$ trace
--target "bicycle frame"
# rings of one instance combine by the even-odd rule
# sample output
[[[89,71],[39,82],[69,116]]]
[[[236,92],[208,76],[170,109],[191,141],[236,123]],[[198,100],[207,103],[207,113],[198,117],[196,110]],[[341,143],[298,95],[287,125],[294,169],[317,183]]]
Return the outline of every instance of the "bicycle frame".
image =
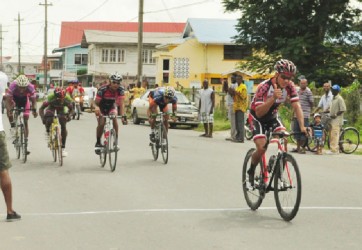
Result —
[[[29,109],[19,108],[14,108],[13,110],[12,108],[13,114],[13,118],[15,122],[15,131],[16,129],[15,135],[14,146],[16,150],[16,154],[18,159],[20,158],[21,152],[22,154],[22,159],[24,164],[27,160],[27,142],[25,136],[25,130],[24,115],[24,111]]]
[[[163,157],[164,164],[167,164],[168,160],[168,141],[167,130],[164,125],[164,115],[166,115],[162,112],[160,112],[156,115],[152,115],[155,117],[155,142],[151,142],[150,144],[153,156],[155,161],[158,159],[158,153],[161,148],[162,159]]]
[[[100,151],[99,154],[101,167],[104,167],[106,162],[107,156],[108,153],[110,168],[112,172],[115,170],[117,161],[118,146],[117,135],[113,125],[114,119],[116,119],[116,115],[107,115],[109,116],[105,116],[105,122],[103,130],[103,136],[104,140],[103,143],[103,147]]]
[[[54,162],[56,162],[58,157],[58,162],[61,167],[63,164],[62,147],[61,132],[61,128],[57,112],[55,109],[54,114],[53,121],[51,125],[49,139],[49,143],[50,149],[52,152]]]

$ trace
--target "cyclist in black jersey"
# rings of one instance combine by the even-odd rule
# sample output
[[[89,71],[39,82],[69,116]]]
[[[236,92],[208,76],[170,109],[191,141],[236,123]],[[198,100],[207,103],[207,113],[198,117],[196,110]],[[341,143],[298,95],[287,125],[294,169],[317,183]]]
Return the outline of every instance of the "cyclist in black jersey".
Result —
[[[117,112],[116,101],[119,100],[121,111],[120,109],[122,122],[125,126],[127,124],[127,120],[124,112],[123,103],[124,97],[125,99],[124,89],[121,85],[122,79],[123,81],[121,74],[115,73],[110,76],[110,83],[102,86],[98,89],[95,101],[95,114],[97,118],[98,122],[96,133],[96,137],[97,141],[96,140],[95,149],[97,153],[103,146],[101,143],[101,138],[103,133],[103,129],[105,124],[105,115],[113,115],[117,116]],[[116,132],[117,138],[118,140],[118,124],[117,119],[113,119],[113,126]]]

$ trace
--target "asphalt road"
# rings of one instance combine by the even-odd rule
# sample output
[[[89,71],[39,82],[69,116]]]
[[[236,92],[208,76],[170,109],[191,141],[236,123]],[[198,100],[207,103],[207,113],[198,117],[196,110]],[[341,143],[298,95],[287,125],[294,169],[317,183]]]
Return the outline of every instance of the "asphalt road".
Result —
[[[254,212],[247,208],[242,192],[240,176],[243,159],[247,150],[254,145],[250,142],[242,144],[225,141],[228,132],[217,132],[212,139],[199,137],[200,132],[184,129],[172,129],[169,136],[170,150],[169,163],[165,166],[161,160],[153,161],[148,142],[149,126],[128,124],[120,127],[120,151],[118,164],[115,172],[111,173],[108,166],[100,168],[98,159],[94,152],[96,120],[92,114],[85,113],[79,121],[73,121],[68,124],[68,134],[67,149],[69,156],[65,158],[63,168],[52,162],[51,154],[46,145],[43,126],[39,119],[30,118],[30,146],[32,151],[25,165],[15,158],[14,149],[8,140],[8,147],[13,165],[10,171],[13,183],[14,207],[22,216],[22,220],[10,223],[5,221],[5,203],[0,201],[0,249],[10,250],[75,249],[161,249],[173,250],[194,249],[200,250],[221,249],[360,249],[362,242],[361,233],[362,219],[362,171],[361,156],[354,155],[322,156],[294,154],[301,169],[303,189],[301,207],[295,219],[290,223],[283,221],[277,212],[272,194],[268,194],[259,210]],[[8,121],[4,119],[7,132]]]

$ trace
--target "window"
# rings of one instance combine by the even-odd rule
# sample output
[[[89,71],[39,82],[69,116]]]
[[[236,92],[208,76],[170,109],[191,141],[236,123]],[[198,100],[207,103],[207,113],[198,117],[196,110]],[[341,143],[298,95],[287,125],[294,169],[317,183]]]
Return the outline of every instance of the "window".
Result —
[[[74,60],[74,64],[81,65],[87,65],[88,61],[88,54],[75,54]]]
[[[213,84],[222,84],[222,80],[219,78],[211,78],[211,79],[210,83]]]
[[[169,59],[165,59],[164,61],[163,59],[163,83],[169,83],[169,73],[170,61]]]
[[[108,62],[108,50],[106,49],[102,49],[102,53],[101,62]]]
[[[152,57],[152,55],[154,51],[152,50],[143,50],[142,52],[142,56],[143,64],[155,64],[155,61],[156,59]]]
[[[224,45],[224,59],[228,59],[239,60],[243,59],[248,56],[250,56],[252,55],[252,51],[250,47],[237,45]]]
[[[106,62],[113,63],[121,63],[125,62],[125,50],[123,49],[102,49],[102,53],[101,62],[108,63]]]

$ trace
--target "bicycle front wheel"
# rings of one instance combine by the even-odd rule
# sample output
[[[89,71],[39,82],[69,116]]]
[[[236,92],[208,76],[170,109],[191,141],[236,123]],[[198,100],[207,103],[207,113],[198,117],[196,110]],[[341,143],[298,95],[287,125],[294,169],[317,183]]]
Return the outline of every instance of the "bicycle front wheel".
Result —
[[[59,166],[62,166],[63,164],[62,147],[62,142],[61,129],[62,128],[58,127],[56,129],[57,147],[56,145],[58,157],[58,162]]]
[[[293,219],[296,215],[299,209],[300,204],[301,200],[301,192],[302,187],[301,182],[301,177],[298,166],[296,161],[292,156],[288,154],[284,154],[283,158],[277,162],[275,171],[274,184],[274,196],[276,204],[278,211],[281,216],[285,221],[289,221]]]
[[[339,140],[339,146],[341,151],[346,154],[350,154],[356,151],[359,145],[360,135],[359,137],[359,132],[354,128],[349,127],[349,128],[344,129],[344,130],[341,134]]]
[[[56,134],[56,128],[54,128],[54,131],[52,128],[52,132],[50,136],[51,137],[50,142],[50,148],[52,152],[53,160],[55,163],[57,160],[57,144],[56,137],[57,139]]]
[[[27,159],[27,141],[25,139],[25,129],[23,124],[20,129],[21,129],[21,133],[19,134],[21,134],[20,139],[21,137],[20,144],[20,145],[22,153],[22,159],[23,163],[26,163]]]
[[[24,125],[20,125],[16,127],[16,136],[14,142],[13,142],[15,146],[17,159],[20,159],[21,151],[22,147],[21,149],[21,139],[22,141],[21,134],[21,126],[22,126]]]
[[[244,128],[245,130],[245,137],[247,140],[251,140],[253,137],[253,131],[251,125],[250,123],[249,125],[249,123],[246,119]]]
[[[161,153],[163,160],[164,164],[167,164],[168,162],[168,138],[165,126],[163,124],[162,126],[162,130],[160,134],[160,147]]]
[[[25,141],[25,129],[23,123],[20,127],[20,140],[18,142],[19,145],[18,145],[20,149],[23,163],[25,163],[27,160],[27,145]]]
[[[263,169],[261,161],[256,168],[254,173],[254,186],[251,186],[249,179],[249,176],[247,172],[248,171],[251,164],[251,159],[252,155],[255,150],[256,149],[252,148],[247,153],[245,157],[242,172],[242,184],[244,196],[248,206],[253,210],[254,210],[258,209],[262,202],[264,197],[260,192],[261,188],[264,188],[262,174],[261,174]]]
[[[109,136],[108,146],[109,160],[110,168],[112,172],[115,171],[117,160],[118,149],[118,145],[116,133],[114,129],[111,129]]]

